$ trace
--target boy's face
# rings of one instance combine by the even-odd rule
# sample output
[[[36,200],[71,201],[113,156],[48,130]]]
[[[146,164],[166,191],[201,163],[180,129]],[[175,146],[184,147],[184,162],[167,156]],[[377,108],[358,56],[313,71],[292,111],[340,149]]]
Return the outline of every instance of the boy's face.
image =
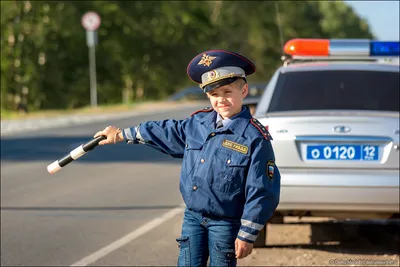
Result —
[[[248,92],[248,86],[246,82],[241,88],[242,83],[239,81],[230,84],[219,87],[207,93],[207,95],[214,110],[220,114],[223,119],[232,117],[240,112],[242,107],[242,103],[243,99],[247,96]]]

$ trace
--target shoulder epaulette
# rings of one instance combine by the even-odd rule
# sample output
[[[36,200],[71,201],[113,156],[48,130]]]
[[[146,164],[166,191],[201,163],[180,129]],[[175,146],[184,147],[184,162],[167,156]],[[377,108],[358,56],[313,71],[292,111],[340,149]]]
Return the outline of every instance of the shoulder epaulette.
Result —
[[[273,140],[270,134],[266,128],[256,119],[255,118],[251,118],[250,121],[253,126],[261,133],[266,140]]]
[[[209,112],[213,111],[213,108],[211,107],[209,107],[196,111],[190,115],[192,116],[198,113],[203,112]]]

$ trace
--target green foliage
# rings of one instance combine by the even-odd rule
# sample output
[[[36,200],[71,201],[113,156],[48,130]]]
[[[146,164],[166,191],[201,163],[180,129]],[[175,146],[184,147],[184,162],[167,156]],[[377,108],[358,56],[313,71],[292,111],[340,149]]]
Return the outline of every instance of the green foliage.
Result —
[[[341,1],[219,1],[1,1],[1,107],[5,110],[14,110],[26,105],[29,110],[60,109],[71,109],[86,106],[90,103],[89,64],[85,32],[81,25],[81,16],[89,10],[97,11],[103,21],[97,33],[99,42],[96,48],[96,64],[98,99],[99,104],[129,103],[149,99],[161,99],[185,86],[194,85],[186,75],[187,64],[197,54],[208,49],[228,49],[244,54],[256,63],[257,71],[249,80],[266,82],[276,67],[281,63],[282,45],[291,38],[302,37],[325,38],[373,38],[367,23],[356,15],[351,8]]]

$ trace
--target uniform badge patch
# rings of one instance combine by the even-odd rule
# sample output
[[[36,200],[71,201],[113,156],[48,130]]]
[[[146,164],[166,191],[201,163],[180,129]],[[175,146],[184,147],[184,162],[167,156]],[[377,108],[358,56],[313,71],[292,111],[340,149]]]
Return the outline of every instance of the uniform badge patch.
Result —
[[[248,150],[248,147],[225,139],[222,143],[222,146],[229,149],[245,154],[247,154]]]
[[[267,163],[267,175],[271,180],[274,176],[274,171],[275,165],[274,161],[270,160]]]

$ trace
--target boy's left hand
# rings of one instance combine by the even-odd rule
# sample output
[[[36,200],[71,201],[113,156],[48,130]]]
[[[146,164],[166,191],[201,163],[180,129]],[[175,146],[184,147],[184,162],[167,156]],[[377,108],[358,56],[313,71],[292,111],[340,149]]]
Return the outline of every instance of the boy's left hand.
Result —
[[[253,244],[241,240],[237,238],[235,242],[235,250],[236,258],[241,259],[251,254],[253,248]]]

